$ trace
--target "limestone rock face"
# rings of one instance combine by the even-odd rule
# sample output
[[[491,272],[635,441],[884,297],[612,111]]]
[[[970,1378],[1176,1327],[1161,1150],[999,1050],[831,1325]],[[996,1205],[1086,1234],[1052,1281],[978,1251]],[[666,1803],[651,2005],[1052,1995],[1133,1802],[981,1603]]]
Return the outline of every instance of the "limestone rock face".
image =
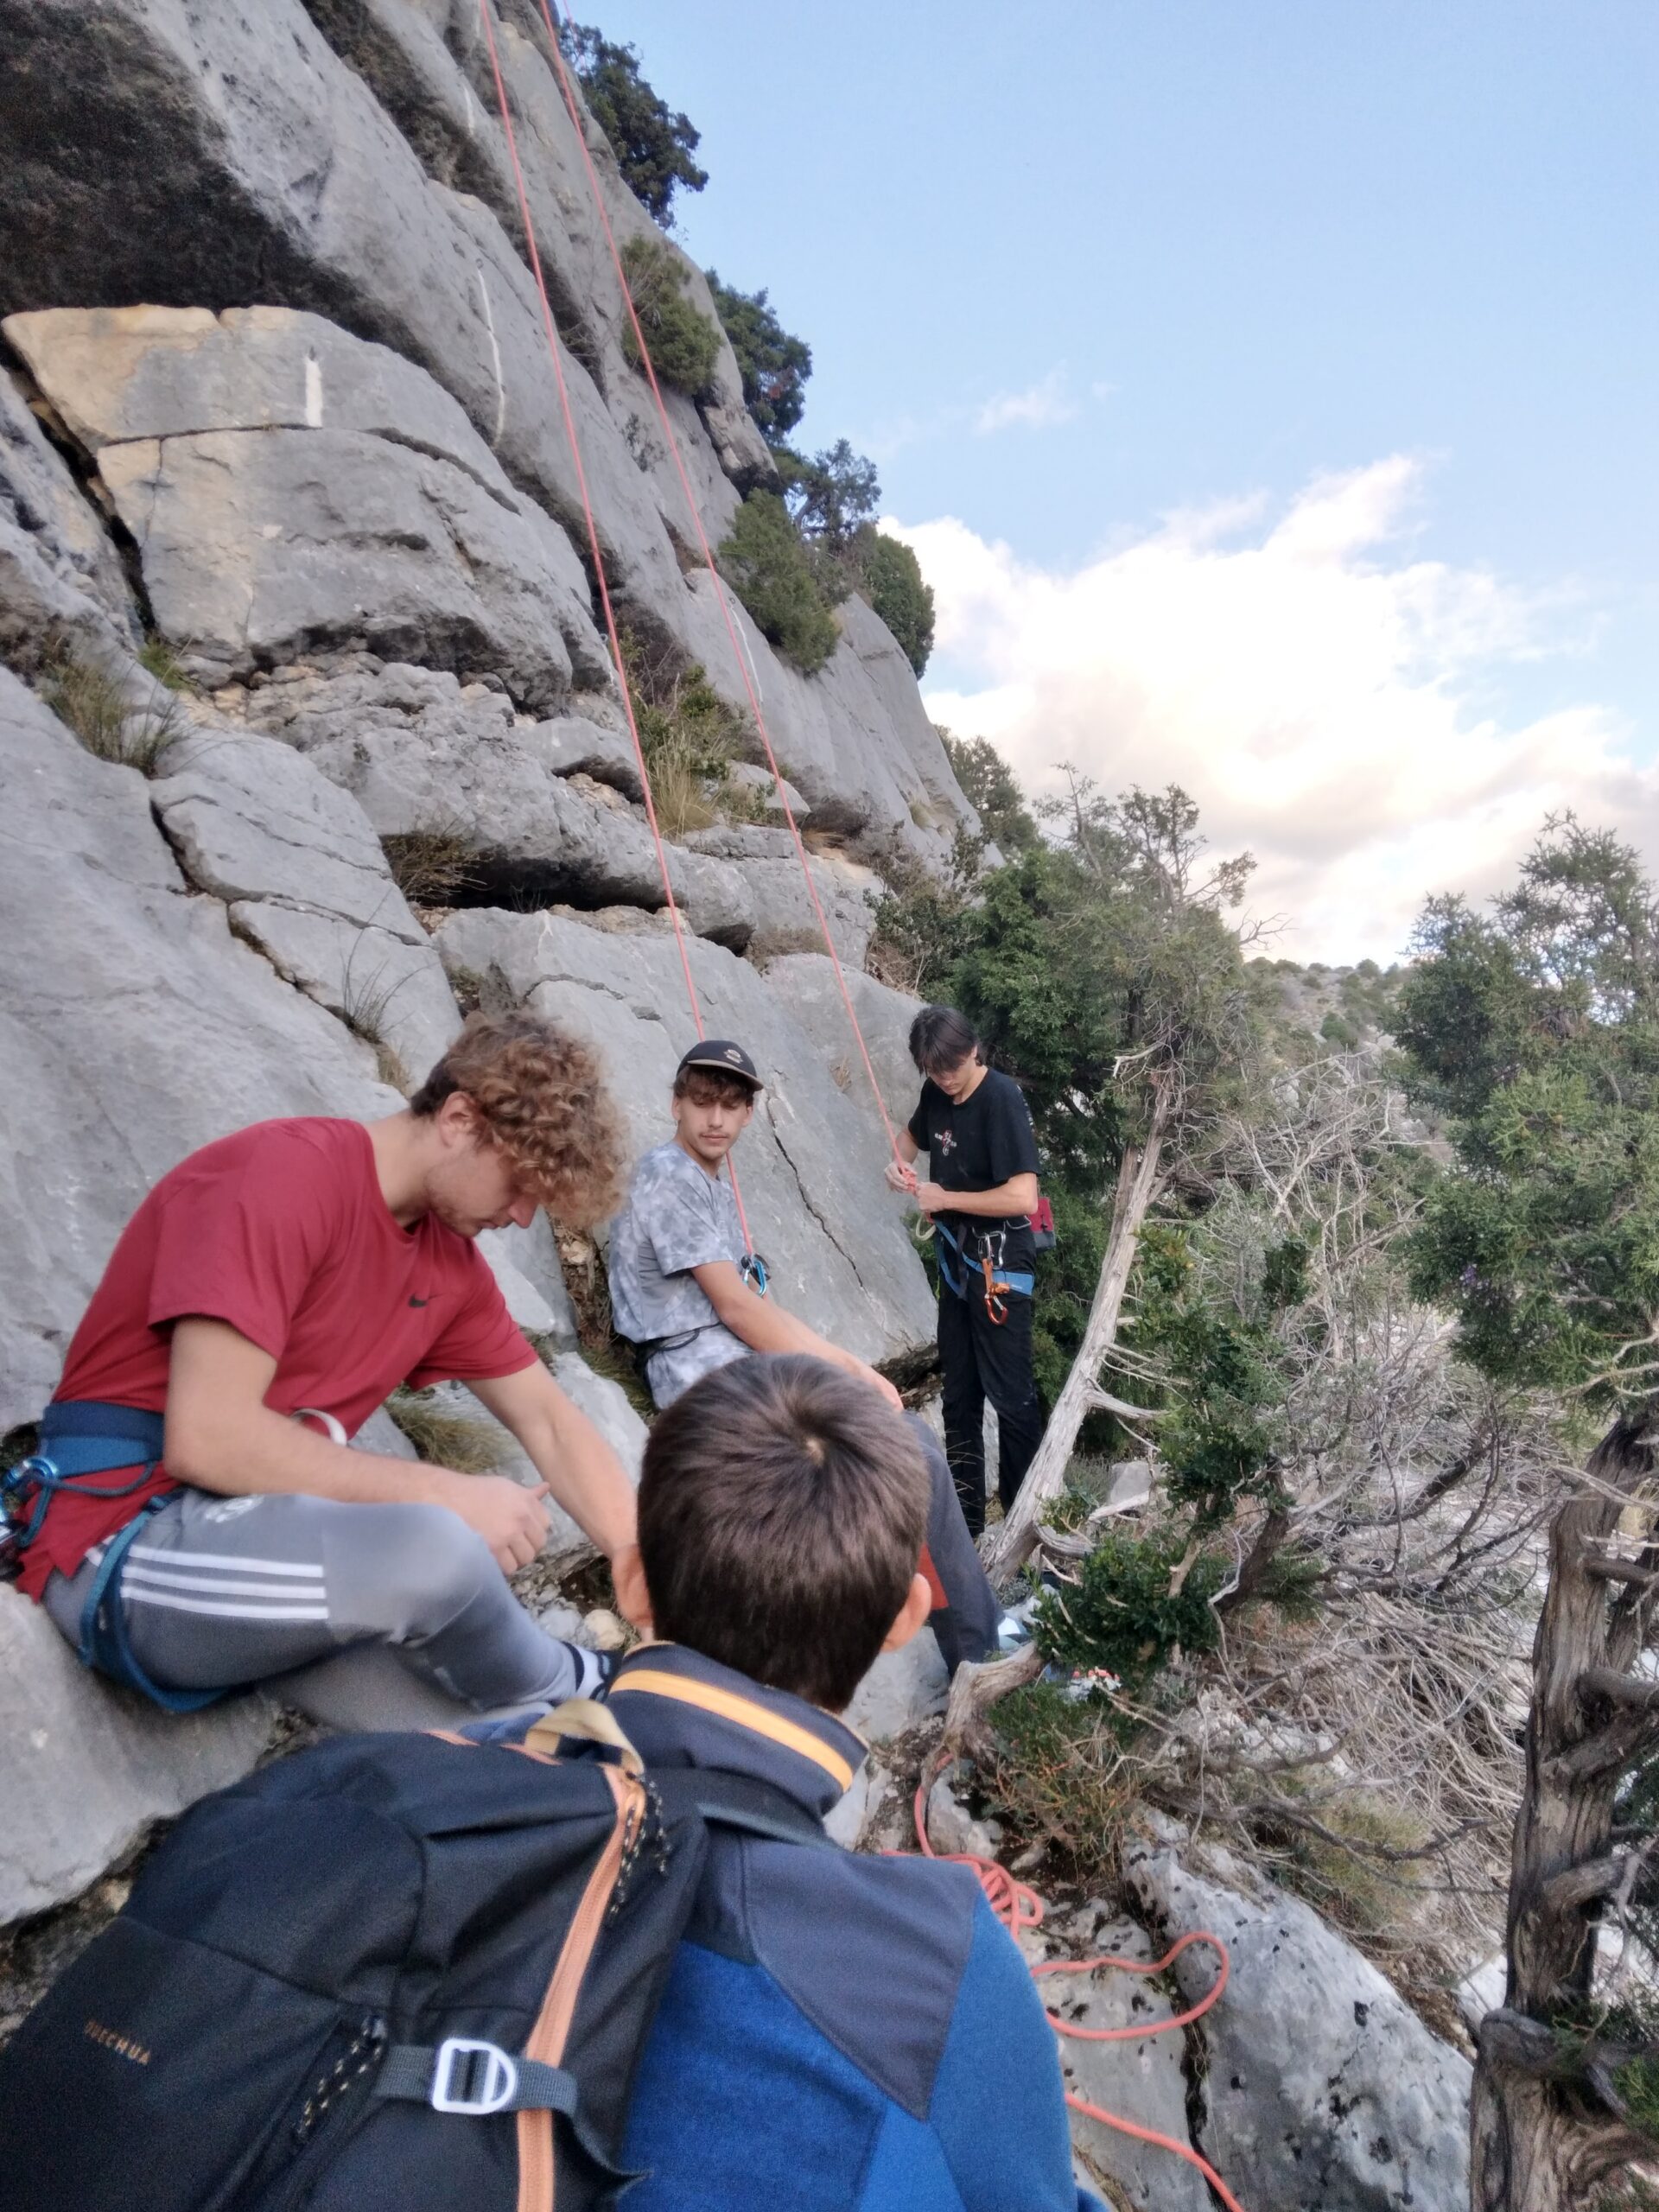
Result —
[[[137,1695],[94,1681],[40,1607],[7,1586],[0,1586],[0,1800],[6,1810],[0,1829],[0,1925],[45,1910],[78,1894],[141,1838],[155,1820],[175,1815],[197,1798],[238,1779],[254,1765],[269,1736],[275,1709],[260,1695],[240,1696],[190,1716],[165,1714]]]
[[[786,1004],[836,1072],[836,1079],[861,1107],[869,1105],[868,1078],[828,955],[816,951],[770,961],[766,970],[766,985]],[[869,1053],[880,1096],[895,1128],[903,1128],[918,1104],[922,1079],[910,1058],[907,1042],[910,1027],[923,1003],[842,963],[842,976]]]
[[[836,610],[841,640],[822,673],[808,678],[775,657],[736,597],[728,590],[727,603],[752,667],[775,753],[786,777],[807,798],[814,829],[855,837],[877,867],[890,847],[935,868],[947,861],[958,823],[977,827],[977,819],[961,794],[938,734],[929,719],[904,652],[866,601],[855,593]],[[689,642],[716,688],[741,713],[748,702],[709,576],[702,570],[690,577],[693,610],[687,625]]]
[[[388,0],[266,0],[260,8],[194,8],[183,0],[111,0],[91,15],[73,0],[0,0],[0,129],[12,151],[0,188],[10,250],[0,278],[0,313],[156,304],[179,309],[285,308],[309,313],[396,353],[452,396],[512,482],[586,553],[581,502],[536,294],[505,185],[474,9],[434,1],[418,10]],[[576,140],[544,54],[538,10],[514,3],[499,39],[559,323],[575,347],[560,356],[612,589],[629,623],[692,660],[740,707],[747,697],[706,572],[688,579],[693,532],[644,386],[617,352],[622,307],[591,212]],[[854,598],[840,611],[844,639],[823,671],[807,679],[781,664],[734,601],[734,613],[784,767],[826,829],[855,838],[876,861],[892,838],[928,865],[944,863],[957,823],[975,825],[898,646],[868,606]],[[769,474],[770,458],[740,411],[735,365],[723,348],[706,405],[668,397],[704,526],[717,543],[733,512],[734,484]],[[406,524],[421,538],[494,525],[455,484],[414,471],[414,454],[387,479],[385,556]],[[257,485],[254,528],[271,520],[262,503],[278,487],[286,510],[322,524],[346,584],[360,581],[322,480]],[[432,658],[476,667],[470,607],[449,604]],[[619,238],[652,228],[596,149],[602,186]],[[194,451],[187,504],[211,496],[202,474],[225,456]],[[274,568],[262,576],[268,601],[289,620]],[[87,162],[86,143],[120,148],[121,160]],[[702,277],[687,268],[693,303],[707,304]],[[182,535],[168,564],[188,565]]]
[[[6,1149],[0,1168],[0,1217],[6,1224],[7,1265],[0,1273],[0,1430],[35,1415],[58,1379],[63,1351],[121,1229],[153,1181],[194,1147],[240,1126],[283,1113],[376,1115],[402,1102],[376,1079],[373,1054],[233,935],[224,903],[192,892],[151,813],[149,788],[135,770],[97,762],[10,674],[0,670],[0,772],[7,796],[0,831],[8,959],[0,966],[0,1063],[6,1069]]]
[[[358,1031],[387,1045],[417,1080],[460,1027],[461,1016],[435,950],[391,876],[382,848],[357,803],[289,747],[265,737],[203,730],[173,743],[164,758],[165,776],[151,786],[151,803],[191,881],[229,903],[232,924],[257,943],[279,971]]]
[[[1187,2048],[1184,2031],[1155,2031],[1176,2013],[1170,1990],[1158,1980],[1103,1967],[1088,1975],[1046,1977],[1039,1984],[1046,2005],[1067,2024],[1090,2030],[1144,2029],[1145,2036],[1106,2043],[1065,2036],[1057,2039],[1067,2089],[1092,2105],[1191,2146],[1186,2107]],[[1071,2118],[1074,2145],[1084,2160],[1088,2185],[1098,2192],[1108,2181],[1134,2212],[1208,2212],[1213,2200],[1197,2169],[1159,2145],[1145,2144],[1074,2110]],[[1111,1956],[1146,1962],[1158,1955],[1143,1929],[1096,1901],[1063,1916],[1050,1916],[1025,1947],[1044,1959]]]
[[[0,309],[147,302],[181,307],[286,306],[326,314],[427,369],[459,402],[512,475],[560,518],[575,523],[582,512],[532,277],[513,241],[483,201],[434,180],[363,79],[335,54],[298,0],[268,0],[257,9],[198,9],[178,0],[116,0],[91,16],[70,0],[8,0],[0,18],[8,58],[5,139],[18,150],[0,182],[0,212],[22,251],[8,259]],[[563,363],[606,546],[623,590],[667,599],[679,573],[654,499],[587,370],[568,353]],[[86,162],[89,141],[123,148],[120,162]]]
[[[883,1359],[925,1344],[933,1336],[933,1302],[904,1228],[901,1207],[880,1181],[887,1151],[878,1120],[844,1095],[811,1043],[752,966],[713,944],[692,943],[690,956],[709,1033],[737,1037],[751,1053],[768,1088],[734,1155],[755,1244],[768,1260],[779,1301],[825,1334],[868,1359]],[[675,1065],[695,1037],[673,939],[662,931],[615,934],[552,914],[522,916],[481,911],[455,914],[436,937],[452,977],[463,972],[485,1000],[526,1003],[575,1028],[600,1048],[625,1106],[636,1154],[670,1134],[667,1103]]]
[[[769,963],[773,958],[823,944],[820,910],[843,966],[858,974],[874,931],[875,905],[885,887],[874,872],[837,852],[809,851],[806,862],[817,891],[817,906],[808,892],[795,842],[785,828],[744,825],[693,832],[683,842],[693,851],[740,864],[755,901],[755,926],[746,949],[752,958]]]
[[[427,661],[494,671],[531,704],[556,703],[573,684],[607,685],[610,666],[587,608],[587,582],[568,540],[533,500],[518,496],[456,402],[428,375],[386,347],[366,344],[316,316],[264,307],[226,312],[148,308],[29,313],[9,318],[5,331],[66,426],[95,458],[100,478],[139,550],[148,595],[162,631],[189,660],[238,675],[331,644],[417,651]]]
[[[848,1726],[871,1742],[879,1744],[905,1735],[944,1712],[948,1694],[948,1679],[944,1663],[931,1630],[925,1629],[898,1651],[880,1656],[859,1687],[842,1717]]]
[[[1229,1946],[1232,1971],[1224,1999],[1201,2023],[1206,2054],[1199,2145],[1243,2202],[1298,2212],[1463,2212],[1468,2192],[1467,2113],[1471,2069],[1461,2055],[1435,2037],[1377,1972],[1308,1908],[1215,1854],[1216,1876],[1191,1872],[1170,1847],[1145,1841],[1128,1847],[1124,1872],[1147,1918],[1171,1941],[1192,1929],[1208,1929]],[[1189,2003],[1210,1986],[1215,1967],[1201,1947],[1192,1947],[1173,1969]]]
[[[136,645],[138,630],[136,606],[113,545],[60,456],[50,444],[12,378],[0,371],[0,658],[34,672],[48,655],[54,635],[103,658]]]
[[[248,721],[300,747],[324,774],[354,794],[381,837],[447,836],[464,855],[461,896],[593,907],[625,904],[652,911],[664,906],[660,867],[643,810],[626,802],[639,791],[632,745],[624,734],[575,715],[531,721],[499,692],[421,667],[357,664],[328,673],[284,669],[249,696]],[[691,931],[757,957],[822,941],[791,839],[784,830],[754,828],[702,832],[666,848],[674,894]],[[874,879],[855,863],[812,855],[809,863],[841,956],[856,967],[874,927]]]
[[[646,382],[625,353],[626,308],[607,244],[592,202],[583,156],[592,162],[610,228],[619,247],[640,236],[656,238],[677,263],[691,305],[718,326],[704,274],[671,240],[664,241],[622,179],[605,136],[583,115],[581,138],[559,86],[537,0],[505,0],[496,48],[513,107],[519,160],[543,268],[561,329],[594,375],[612,416],[676,534],[690,542],[683,490],[671,463]],[[485,37],[471,0],[442,0],[418,10],[401,0],[311,0],[310,13],[336,49],[366,80],[435,178],[477,195],[515,238],[523,221]],[[776,464],[742,404],[741,374],[724,334],[709,385],[696,402],[671,392],[669,405],[706,530],[718,537],[737,501],[732,482],[772,478]]]

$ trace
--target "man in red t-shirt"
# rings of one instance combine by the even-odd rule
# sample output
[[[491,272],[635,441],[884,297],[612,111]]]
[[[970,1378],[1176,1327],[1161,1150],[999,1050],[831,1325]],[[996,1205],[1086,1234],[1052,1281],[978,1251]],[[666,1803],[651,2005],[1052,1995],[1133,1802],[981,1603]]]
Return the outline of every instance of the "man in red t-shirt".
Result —
[[[613,1209],[620,1150],[617,1122],[592,1052],[534,1016],[472,1017],[404,1111],[372,1125],[319,1118],[268,1122],[207,1146],[162,1178],[127,1226],[69,1348],[60,1385],[43,1420],[41,1451],[57,1478],[33,1497],[37,1522],[19,1580],[88,1661],[177,1707],[360,1647],[381,1647],[449,1698],[483,1710],[588,1694],[605,1671],[595,1656],[548,1637],[518,1605],[505,1580],[540,1550],[550,1491],[610,1558],[634,1539],[633,1494],[616,1454],[564,1395],[512,1320],[475,1239],[483,1230],[529,1223],[543,1204],[572,1224],[601,1219]],[[543,1479],[540,1487],[347,1449],[346,1441],[396,1386],[459,1378],[515,1436]]]

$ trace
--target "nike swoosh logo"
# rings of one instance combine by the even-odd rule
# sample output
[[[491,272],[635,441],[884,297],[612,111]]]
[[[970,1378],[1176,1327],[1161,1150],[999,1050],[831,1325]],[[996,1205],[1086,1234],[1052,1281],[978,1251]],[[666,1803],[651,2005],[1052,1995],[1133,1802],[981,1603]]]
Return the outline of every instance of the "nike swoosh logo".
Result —
[[[410,1307],[419,1308],[426,1306],[430,1302],[428,1299],[410,1295],[408,1303]]]

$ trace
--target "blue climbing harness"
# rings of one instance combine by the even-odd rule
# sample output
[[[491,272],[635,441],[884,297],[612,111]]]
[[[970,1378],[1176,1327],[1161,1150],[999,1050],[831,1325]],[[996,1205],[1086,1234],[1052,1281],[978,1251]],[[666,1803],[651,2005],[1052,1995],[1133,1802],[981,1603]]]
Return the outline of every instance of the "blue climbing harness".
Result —
[[[956,1297],[967,1300],[969,1278],[976,1273],[982,1279],[985,1306],[990,1320],[1000,1326],[1007,1318],[1007,1298],[1011,1295],[1031,1297],[1034,1287],[1034,1276],[1030,1271],[1007,1270],[1002,1265],[1007,1237],[1006,1229],[981,1232],[975,1240],[977,1256],[971,1261],[955,1236],[941,1220],[935,1219],[936,1254],[942,1280]],[[960,1279],[953,1270],[945,1249],[955,1255],[962,1271]]]
[[[49,1405],[41,1417],[40,1449],[0,1477],[0,1540],[9,1564],[22,1556],[37,1536],[53,1498],[62,1492],[111,1500],[133,1495],[156,1474],[163,1447],[163,1416],[108,1402],[80,1402]],[[224,1688],[191,1691],[165,1689],[153,1682],[137,1663],[128,1642],[120,1584],[129,1550],[152,1516],[168,1502],[170,1492],[151,1498],[107,1541],[81,1611],[76,1654],[83,1664],[140,1693],[167,1711],[182,1713],[200,1709],[230,1694]],[[87,1477],[125,1468],[137,1468],[133,1479],[111,1486],[93,1484]]]

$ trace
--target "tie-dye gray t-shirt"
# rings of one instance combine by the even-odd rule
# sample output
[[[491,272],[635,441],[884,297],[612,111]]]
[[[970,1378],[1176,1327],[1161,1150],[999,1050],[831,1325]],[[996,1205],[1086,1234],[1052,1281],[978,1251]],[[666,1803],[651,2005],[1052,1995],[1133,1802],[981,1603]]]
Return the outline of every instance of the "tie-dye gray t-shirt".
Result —
[[[714,1307],[690,1269],[721,1259],[740,1265],[745,1255],[745,1242],[729,1181],[711,1177],[672,1139],[645,1154],[634,1170],[626,1205],[612,1227],[608,1262],[613,1315],[618,1332],[636,1343],[670,1339],[647,1360],[646,1374],[657,1406],[664,1408],[703,1375],[747,1354],[748,1348],[718,1321]]]

